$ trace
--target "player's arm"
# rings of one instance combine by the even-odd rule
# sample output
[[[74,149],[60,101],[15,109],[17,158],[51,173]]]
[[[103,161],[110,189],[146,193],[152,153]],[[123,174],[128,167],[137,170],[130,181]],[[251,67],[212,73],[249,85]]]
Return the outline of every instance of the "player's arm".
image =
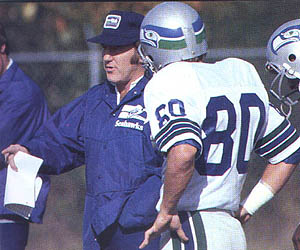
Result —
[[[168,153],[167,158],[167,166],[165,174],[163,198],[160,209],[164,214],[173,215],[177,214],[177,204],[192,176],[194,169],[194,165],[195,155],[198,149],[189,144],[181,144],[171,148]]]
[[[261,179],[252,190],[248,197],[243,201],[238,214],[237,217],[242,223],[246,223],[257,210],[266,203],[273,198],[273,196],[279,192],[283,187],[290,177],[297,165],[296,164],[292,164],[281,162],[277,164],[268,164],[265,170]]]
[[[237,217],[244,224],[257,210],[271,199],[272,199],[274,195],[280,191],[289,178],[300,161],[300,139],[294,127],[281,115],[271,106],[269,112],[269,121],[273,121],[269,123],[268,122],[264,136],[256,144],[255,152],[269,161],[269,163],[266,168],[261,179],[253,189],[247,198],[242,203],[239,211]]]
[[[191,179],[194,171],[194,166],[195,156],[197,152],[197,148],[189,144],[180,144],[172,147],[169,151],[167,155],[167,165],[165,173],[163,199],[160,207],[160,211],[153,225],[150,229],[145,232],[145,238],[143,242],[140,247],[141,249],[148,245],[149,241],[153,238],[157,237],[164,231],[168,229],[176,232],[179,237],[182,241],[187,241],[188,239],[183,230],[177,213],[177,204],[179,200]]]

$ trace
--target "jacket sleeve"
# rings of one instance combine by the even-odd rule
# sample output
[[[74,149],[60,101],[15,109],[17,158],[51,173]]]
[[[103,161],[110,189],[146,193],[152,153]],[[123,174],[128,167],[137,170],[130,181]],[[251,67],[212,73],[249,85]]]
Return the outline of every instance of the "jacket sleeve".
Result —
[[[8,89],[2,93],[0,93],[0,118],[0,150],[2,150],[11,144],[21,143],[31,138],[38,129],[49,116],[46,101],[41,91],[37,86],[25,83],[19,84],[21,82],[11,82]],[[0,168],[5,167],[4,157],[1,153],[0,156]]]
[[[46,100],[40,88],[30,79],[23,74],[17,67],[13,65],[17,72],[12,77],[12,79],[5,80],[1,79],[0,88],[0,151],[11,144],[21,143],[28,140],[33,137],[34,134],[49,117],[50,115],[48,111]],[[50,186],[50,178],[44,175],[40,177],[43,179],[43,184],[37,200],[36,205],[32,212],[30,219],[31,222],[42,223],[43,214],[45,213],[46,202]],[[2,154],[0,154],[0,213],[2,217],[13,213],[3,206],[4,193],[6,181],[7,168],[2,168],[6,165]]]
[[[40,169],[40,173],[47,174],[60,174],[71,170],[84,164],[84,145],[83,132],[84,128],[83,124],[85,104],[85,95],[83,95],[57,111],[41,128],[31,140],[22,144],[24,146],[29,150],[31,154],[43,159],[44,163]]]

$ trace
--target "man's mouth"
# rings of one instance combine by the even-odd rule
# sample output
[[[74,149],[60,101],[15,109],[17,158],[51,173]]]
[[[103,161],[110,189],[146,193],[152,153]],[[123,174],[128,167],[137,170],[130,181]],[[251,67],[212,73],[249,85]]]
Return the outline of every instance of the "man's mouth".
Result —
[[[108,72],[112,72],[114,69],[114,67],[110,66],[105,66],[105,71]]]

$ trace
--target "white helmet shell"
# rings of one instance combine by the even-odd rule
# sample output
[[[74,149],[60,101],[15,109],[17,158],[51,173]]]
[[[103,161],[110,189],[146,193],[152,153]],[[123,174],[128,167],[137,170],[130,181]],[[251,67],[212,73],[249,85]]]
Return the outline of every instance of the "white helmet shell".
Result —
[[[146,58],[148,65],[150,60],[155,70],[156,71],[170,63],[190,59],[207,53],[207,45],[204,24],[199,15],[193,8],[186,4],[179,2],[164,2],[156,6],[147,13],[141,25],[140,38],[141,45],[140,46],[139,51],[145,62]]]
[[[274,68],[278,73],[285,69],[285,76],[291,79],[300,78],[300,19],[296,19],[285,23],[275,30],[275,31],[271,36],[268,42],[266,55],[267,59],[267,64],[276,68]]]

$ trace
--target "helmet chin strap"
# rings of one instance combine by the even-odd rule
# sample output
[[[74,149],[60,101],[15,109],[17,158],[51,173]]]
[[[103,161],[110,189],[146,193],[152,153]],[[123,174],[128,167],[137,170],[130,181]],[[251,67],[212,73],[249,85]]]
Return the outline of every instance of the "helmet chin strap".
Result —
[[[277,76],[274,78],[272,82],[269,90],[272,95],[277,99],[280,101],[280,109],[283,114],[288,118],[290,117],[292,110],[292,106],[298,103],[298,100],[295,100],[295,101],[290,98],[290,96],[296,92],[298,92],[298,90],[295,90],[291,92],[286,95],[283,95],[281,90],[283,81],[285,74],[290,70],[285,67],[280,71],[277,70],[271,63],[270,66],[278,72]],[[277,88],[275,86],[277,81],[278,81],[278,85]],[[275,90],[274,90],[275,89],[277,89],[277,93]]]
[[[137,49],[140,56],[143,62],[143,67],[150,69],[153,73],[156,73],[158,71],[153,62],[149,57],[144,55],[141,44],[139,44]]]
[[[292,111],[292,105],[289,104],[289,105],[282,103],[280,105],[280,109],[281,111],[288,120],[290,116]]]
[[[271,63],[270,66],[278,72],[278,73],[271,83],[271,85],[269,89],[270,93],[277,99],[280,101],[283,101],[283,97],[281,93],[281,89],[283,78],[285,74],[285,69],[282,69],[279,73],[278,71]],[[278,79],[279,78],[277,89],[277,92],[273,90],[277,88],[275,86]]]
[[[299,99],[293,100],[290,96],[298,92],[300,92],[300,81],[299,83],[298,90],[294,90],[285,95],[283,95],[281,90],[282,88],[283,80],[287,73],[293,76],[295,75],[295,78],[299,78],[293,73],[297,73],[290,68],[289,65],[285,64],[283,65],[283,69],[279,71],[274,65],[270,64],[267,64],[271,67],[276,71],[278,72],[277,76],[274,78],[272,82],[269,90],[272,95],[278,100],[280,101],[280,109],[283,114],[288,118],[289,118],[292,112],[292,106],[298,103]],[[276,88],[276,84],[278,85]]]

